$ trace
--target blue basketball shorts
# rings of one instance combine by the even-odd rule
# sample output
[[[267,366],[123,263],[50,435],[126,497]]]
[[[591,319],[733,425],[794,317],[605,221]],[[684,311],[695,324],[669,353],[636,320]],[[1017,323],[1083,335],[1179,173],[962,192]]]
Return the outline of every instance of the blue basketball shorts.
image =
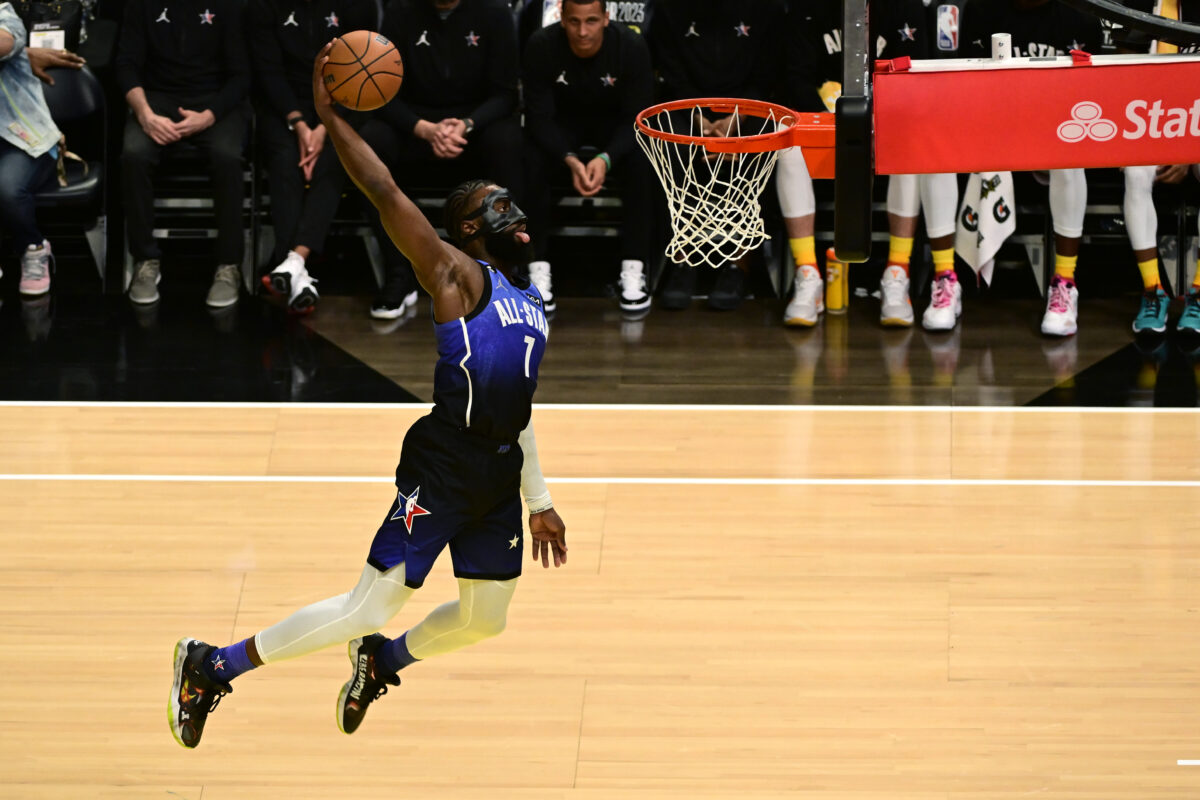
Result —
[[[373,539],[367,561],[382,572],[405,562],[405,585],[419,589],[443,549],[449,544],[455,577],[488,580],[508,580],[520,576],[524,546],[520,478],[523,456],[517,443],[507,444],[466,433],[430,415],[416,421],[406,434],[396,475],[397,496]]]

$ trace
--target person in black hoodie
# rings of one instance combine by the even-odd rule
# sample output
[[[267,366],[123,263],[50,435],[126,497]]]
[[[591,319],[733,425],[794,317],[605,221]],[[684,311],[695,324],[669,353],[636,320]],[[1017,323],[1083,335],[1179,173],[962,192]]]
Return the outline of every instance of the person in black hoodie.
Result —
[[[701,3],[690,0],[665,0],[655,5],[654,19],[648,33],[654,65],[658,68],[664,100],[713,97],[771,100],[783,69],[782,55],[785,8],[779,0],[713,0]],[[745,292],[745,269],[749,261],[743,257],[737,264],[729,263],[720,268],[707,305],[716,310],[732,310],[740,304]],[[675,266],[661,295],[661,307],[676,310],[689,306],[696,283],[695,269]],[[730,118],[708,120],[703,135],[719,135],[729,127]]]
[[[322,4],[307,0],[250,0],[247,29],[252,46],[249,53],[253,65],[257,127],[270,180],[271,210],[275,231],[274,269],[263,280],[264,285],[287,300],[290,308],[298,312],[312,311],[319,295],[305,265],[309,256],[322,250],[347,178],[332,148],[326,146],[326,130],[315,115],[311,89],[312,61],[321,48],[336,36],[356,30],[375,30],[378,26],[378,12],[373,0],[343,0]]]
[[[391,0],[385,8],[382,33],[396,45],[406,70],[400,93],[361,129],[363,137],[394,174],[399,184],[410,193],[421,181],[450,185],[483,174],[508,189],[518,202],[522,196],[521,129],[516,115],[518,67],[516,35],[510,7],[502,0]],[[417,295],[411,268],[394,248],[385,248],[386,283],[372,305],[371,317],[386,319],[400,318],[416,301]],[[381,240],[387,235],[378,227]]]
[[[217,269],[206,302],[211,307],[227,307],[238,301],[244,245],[242,219],[242,149],[247,120],[245,102],[249,86],[249,70],[243,33],[242,0],[129,0],[119,41],[116,65],[117,81],[132,112],[126,122],[122,158],[122,177],[129,246],[136,265],[128,296],[135,304],[157,303],[161,253],[153,238],[153,177],[163,149],[186,139],[206,151],[210,159],[217,230]]]
[[[550,216],[551,188],[548,178],[568,179],[579,196],[592,197],[608,184],[610,171],[614,172],[622,203],[621,268],[619,276],[619,303],[625,312],[642,312],[650,307],[645,271],[651,245],[652,199],[650,167],[635,145],[633,126],[636,114],[653,103],[653,79],[648,48],[643,38],[620,23],[611,23],[602,0],[565,0],[561,20],[532,34],[524,54],[523,78],[526,106],[526,184],[530,199],[530,219],[543,227]],[[542,229],[532,232],[537,257],[529,266],[530,278],[541,290],[547,312],[554,310],[550,265],[545,259],[547,237]],[[586,147],[591,154],[579,157]]]

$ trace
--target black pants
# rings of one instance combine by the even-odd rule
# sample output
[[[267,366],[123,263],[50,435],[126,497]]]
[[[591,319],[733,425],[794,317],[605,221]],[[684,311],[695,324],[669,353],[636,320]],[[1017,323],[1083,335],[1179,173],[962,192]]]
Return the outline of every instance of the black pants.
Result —
[[[620,258],[648,262],[653,234],[654,203],[660,195],[654,190],[652,170],[640,151],[634,151],[612,167],[605,181],[605,188],[614,190],[622,202]],[[528,226],[537,258],[544,259],[548,250],[548,229],[550,225],[554,187],[565,186],[574,195],[571,172],[562,159],[548,153],[526,136],[525,154],[527,207],[523,208],[529,216]],[[588,147],[589,142],[577,142],[577,151]]]
[[[208,156],[217,232],[217,264],[241,264],[244,248],[242,212],[244,193],[242,155],[246,121],[245,110],[237,109],[220,119],[211,127],[179,142],[164,146],[157,145],[143,130],[133,115],[128,116],[125,127],[122,158],[123,192],[130,252],[136,261],[161,258],[161,252],[153,238],[153,179],[164,149],[169,153],[196,147]],[[146,96],[152,110],[159,115],[175,120],[179,119],[178,106],[202,110],[208,106],[202,102],[185,102],[162,92],[147,91]]]
[[[510,116],[468,135],[468,144],[461,155],[453,160],[436,157],[427,142],[413,135],[399,133],[388,123],[378,119],[368,122],[361,130],[362,137],[389,168],[398,185],[411,197],[413,189],[431,185],[443,188],[445,194],[463,181],[474,179],[488,179],[508,189],[518,204],[525,209],[522,162],[522,131],[516,118]],[[383,247],[385,262],[390,273],[407,268],[407,262],[395,247],[391,246],[379,220],[378,212],[372,209],[369,213]]]
[[[299,167],[300,153],[296,134],[288,130],[285,122],[269,115],[258,115],[258,127],[266,168],[270,177],[271,216],[275,229],[275,249],[272,266],[281,262],[289,250],[299,246],[307,247],[314,253],[322,253],[331,223],[336,213],[347,178],[331,141],[327,138],[307,184]]]

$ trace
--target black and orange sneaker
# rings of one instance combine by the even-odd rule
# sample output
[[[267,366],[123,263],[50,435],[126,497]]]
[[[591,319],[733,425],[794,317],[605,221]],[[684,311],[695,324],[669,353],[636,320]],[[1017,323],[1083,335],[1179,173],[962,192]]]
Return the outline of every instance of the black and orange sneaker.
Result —
[[[365,637],[356,638],[349,643],[348,652],[353,671],[351,678],[340,690],[337,707],[337,720],[340,730],[348,735],[354,733],[361,723],[370,704],[388,691],[387,685],[400,686],[400,678],[395,675],[381,679],[376,676],[375,652],[389,640],[381,634],[376,633]]]
[[[184,747],[194,748],[199,744],[208,714],[216,708],[221,698],[232,691],[231,685],[212,681],[203,670],[203,659],[216,648],[201,641],[185,637],[176,644],[174,659],[174,678],[168,710],[170,726],[175,739]]]

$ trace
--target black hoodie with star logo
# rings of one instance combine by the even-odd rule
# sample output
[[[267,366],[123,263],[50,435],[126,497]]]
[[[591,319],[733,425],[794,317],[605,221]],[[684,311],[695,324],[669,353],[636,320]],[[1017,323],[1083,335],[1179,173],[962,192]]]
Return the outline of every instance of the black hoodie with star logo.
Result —
[[[518,61],[516,33],[510,7],[500,0],[462,0],[448,15],[439,14],[431,0],[393,0],[385,7],[382,33],[396,44],[404,63],[405,77],[398,97],[377,113],[402,132],[411,132],[420,119],[437,122],[444,118],[471,119],[477,131],[513,113],[517,103]]]
[[[310,125],[316,124],[312,95],[313,61],[323,46],[337,36],[357,30],[375,30],[378,26],[378,13],[374,0],[250,0],[247,11],[247,35],[253,72],[253,87],[259,107],[284,119],[291,111],[300,110]]]
[[[169,93],[187,107],[195,100],[216,96],[208,107],[219,120],[244,101],[249,90],[250,74],[242,22],[243,0],[128,0],[119,42],[116,63],[116,77],[123,95],[135,88]]]
[[[589,58],[580,58],[572,52],[563,24],[557,23],[535,32],[526,45],[522,71],[526,110],[526,131],[539,146],[554,157],[560,159],[581,144],[592,144],[608,154],[615,165],[635,150],[634,121],[637,113],[653,104],[653,82],[649,50],[643,38],[620,23],[612,22],[604,29],[603,41],[597,53]]]
[[[784,6],[776,0],[710,0],[704,3],[685,0],[665,0],[655,6],[654,21],[647,32],[655,65],[659,71],[663,99],[715,97],[770,99],[782,76],[782,45]]]

